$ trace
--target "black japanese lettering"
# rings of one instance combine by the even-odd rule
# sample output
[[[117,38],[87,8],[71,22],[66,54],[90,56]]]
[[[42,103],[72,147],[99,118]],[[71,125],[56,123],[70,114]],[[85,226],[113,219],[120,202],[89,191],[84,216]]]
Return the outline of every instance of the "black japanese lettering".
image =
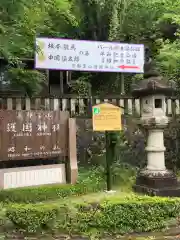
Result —
[[[118,61],[119,60],[115,59],[114,58],[113,63],[118,63]]]
[[[63,47],[64,50],[69,50],[69,45],[68,44],[64,44]]]
[[[111,52],[107,52],[107,57],[111,57],[112,53],[111,55]]]
[[[66,56],[62,56],[62,62],[67,62],[67,60],[68,60]]]
[[[87,50],[85,53],[85,56],[89,56],[89,52]]]
[[[69,56],[68,61],[74,62],[73,61],[73,60],[72,56]]]
[[[114,52],[113,55],[113,63],[117,63],[118,61],[117,57],[118,59],[118,53]]]
[[[105,59],[104,56],[101,60],[101,63],[105,63]]]
[[[74,62],[79,62],[80,58],[79,60],[79,56],[75,56],[74,58]]]
[[[100,56],[105,56],[105,54],[106,53],[102,52],[101,51]]]
[[[124,53],[120,53],[120,58],[124,58]]]
[[[81,64],[77,64],[77,68],[81,68]]]
[[[96,65],[94,65],[94,69],[97,69],[98,66]]]
[[[111,63],[112,61],[112,59],[111,58],[107,58],[107,63]]]
[[[52,60],[53,59],[53,55],[51,53],[48,58],[50,59],[48,60]]]
[[[82,55],[89,56],[89,52],[88,51],[82,52],[84,51],[80,51],[79,54]]]
[[[48,46],[48,48],[54,48],[54,44],[53,43],[49,43]]]
[[[104,46],[103,49],[107,49],[112,50],[112,46]]]
[[[70,50],[74,50],[75,52],[76,48],[74,44],[73,43],[70,48]]]
[[[54,60],[59,61],[60,61],[60,55],[58,55],[54,57]]]
[[[86,64],[83,64],[83,68],[86,68]]]
[[[136,52],[135,54],[134,52],[132,55],[132,58],[136,58],[137,56]]]
[[[136,51],[140,51],[140,47],[136,47],[135,50]]]
[[[58,49],[62,48],[61,47],[60,44],[57,44],[56,47]]]
[[[117,58],[119,56],[117,52],[114,52],[113,55],[114,58]]]
[[[126,59],[126,64],[131,64],[131,60],[130,59]]]
[[[126,57],[129,58],[132,56],[128,53],[130,52],[127,52]]]

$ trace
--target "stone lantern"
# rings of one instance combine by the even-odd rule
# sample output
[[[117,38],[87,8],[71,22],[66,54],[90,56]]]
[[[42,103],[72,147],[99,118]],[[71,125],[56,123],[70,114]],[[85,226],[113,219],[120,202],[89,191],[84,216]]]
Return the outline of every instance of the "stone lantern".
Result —
[[[145,79],[141,81],[136,85],[133,86],[133,90],[132,92],[133,96],[140,98],[141,106],[141,111],[140,124],[147,132],[147,144],[146,148],[147,156],[147,166],[139,172],[133,189],[137,192],[146,194],[150,195],[165,196],[180,196],[180,188],[176,176],[173,172],[166,169],[165,162],[165,157],[164,134],[164,130],[167,126],[169,121],[166,115],[166,97],[172,95],[173,91],[173,87],[162,78],[158,73],[154,72]]]

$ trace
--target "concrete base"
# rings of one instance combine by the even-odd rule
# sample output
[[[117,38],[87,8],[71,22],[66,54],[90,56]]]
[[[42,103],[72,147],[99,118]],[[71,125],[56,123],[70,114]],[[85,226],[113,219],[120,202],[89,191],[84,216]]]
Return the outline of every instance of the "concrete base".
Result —
[[[140,172],[138,176],[137,175],[136,183],[133,187],[133,188],[135,192],[144,194],[152,196],[156,196],[173,197],[180,197],[180,183],[178,182],[175,174],[169,171],[156,173],[154,172],[150,174],[149,171],[147,174],[145,171],[141,171],[143,172]]]
[[[133,188],[135,192],[146,195],[152,196],[169,197],[180,197],[180,183],[177,183],[179,184],[175,187],[168,188],[156,189],[150,188],[146,186],[138,185],[134,185]]]

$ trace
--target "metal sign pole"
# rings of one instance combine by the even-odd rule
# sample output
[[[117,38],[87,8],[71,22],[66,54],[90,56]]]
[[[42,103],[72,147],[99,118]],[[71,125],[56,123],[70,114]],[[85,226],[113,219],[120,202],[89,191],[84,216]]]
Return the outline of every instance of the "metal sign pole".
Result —
[[[113,157],[112,151],[110,143],[110,138],[109,133],[107,130],[105,133],[106,152],[106,177],[107,191],[111,191],[112,189],[112,180],[111,165]]]

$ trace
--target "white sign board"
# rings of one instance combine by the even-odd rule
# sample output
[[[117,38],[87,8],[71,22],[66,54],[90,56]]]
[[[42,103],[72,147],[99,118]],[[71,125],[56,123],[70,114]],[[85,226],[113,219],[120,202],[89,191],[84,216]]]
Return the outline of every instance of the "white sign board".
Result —
[[[0,189],[5,189],[14,188],[25,187],[42,185],[53,184],[62,184],[66,183],[65,165],[63,164],[55,164],[53,165],[48,165],[32,167],[11,168],[1,169],[0,172],[0,181],[1,179],[0,185]]]
[[[39,69],[65,70],[80,71],[89,71],[115,72],[144,73],[144,45],[140,44],[130,44],[111,42],[91,41],[75,40],[65,39],[43,38],[36,38],[36,46],[35,67]]]

